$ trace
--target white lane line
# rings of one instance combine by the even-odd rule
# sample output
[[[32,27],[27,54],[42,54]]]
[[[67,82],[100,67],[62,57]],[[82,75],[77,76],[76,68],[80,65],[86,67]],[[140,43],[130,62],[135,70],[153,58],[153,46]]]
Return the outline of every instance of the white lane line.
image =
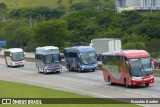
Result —
[[[103,75],[101,76],[99,76],[89,75],[89,77],[94,78],[98,78],[103,79]],[[79,76],[88,77],[88,75],[82,74],[78,74]]]
[[[137,104],[144,107],[152,107],[150,106],[141,104]]]
[[[117,89],[114,87],[108,87],[112,89]]]
[[[123,91],[123,89],[119,89],[118,87],[118,90]]]
[[[138,94],[141,92],[134,92],[132,93]]]
[[[142,93],[141,94],[148,96],[150,94]]]
[[[107,86],[103,86],[103,87],[110,88],[116,90],[125,91],[131,93],[137,94],[141,94],[146,96],[150,96],[158,98],[158,96],[146,94],[147,93],[136,92],[128,90],[118,88],[114,87]]]
[[[100,86],[92,83],[91,83],[83,81],[77,80],[66,78],[57,77],[53,77],[53,78],[66,80],[69,81],[77,82],[80,83],[87,84],[95,86]]]
[[[158,98],[159,98],[159,97],[155,95],[150,95],[155,98],[155,97]]]
[[[99,96],[101,98],[114,98],[109,96],[108,96],[95,93],[87,91],[74,88],[69,87],[56,84],[49,83],[37,81],[35,80],[28,79],[16,77],[14,77],[14,78],[21,79],[27,81],[38,83],[42,84],[49,85],[57,87],[59,87],[72,90],[81,92],[86,93],[92,95]],[[12,76],[7,76],[5,77],[9,77],[13,78]],[[0,75],[3,76],[5,75]]]
[[[31,74],[35,74],[39,72],[33,71],[35,72],[31,71],[22,69],[23,70],[17,69],[13,69],[15,68],[11,69],[14,71],[26,73]]]
[[[131,93],[131,91],[127,90],[123,90],[129,92]]]

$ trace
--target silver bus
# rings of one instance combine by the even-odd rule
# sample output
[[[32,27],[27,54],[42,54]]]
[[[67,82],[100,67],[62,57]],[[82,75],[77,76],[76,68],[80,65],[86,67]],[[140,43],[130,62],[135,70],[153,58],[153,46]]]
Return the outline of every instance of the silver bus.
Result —
[[[60,72],[62,69],[61,65],[60,64],[60,58],[61,60],[60,55],[59,48],[54,46],[43,46],[45,47],[40,47],[36,48],[35,57],[36,68],[37,68],[39,72],[47,73],[51,72],[60,73]]]

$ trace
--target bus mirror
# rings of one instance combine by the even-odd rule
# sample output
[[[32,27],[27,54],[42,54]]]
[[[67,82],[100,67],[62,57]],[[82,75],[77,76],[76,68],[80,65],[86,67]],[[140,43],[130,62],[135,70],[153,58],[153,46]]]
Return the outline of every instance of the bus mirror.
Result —
[[[151,60],[153,67],[153,69],[156,68],[157,64],[156,60],[153,58]]]
[[[128,69],[130,69],[130,65],[128,61],[125,62]]]

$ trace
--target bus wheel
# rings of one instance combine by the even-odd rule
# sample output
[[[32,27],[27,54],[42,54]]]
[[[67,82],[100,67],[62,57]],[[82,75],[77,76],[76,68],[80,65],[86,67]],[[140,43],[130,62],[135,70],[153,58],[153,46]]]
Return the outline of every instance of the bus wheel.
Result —
[[[129,88],[129,86],[125,78],[124,80],[124,84],[126,88]]]
[[[43,67],[43,73],[46,74],[47,73],[45,69]]]
[[[77,71],[80,72],[81,72],[81,71],[80,67],[77,67]]]
[[[68,70],[71,71],[72,71],[71,65],[70,67],[68,64]]]
[[[145,84],[146,87],[150,86],[149,85],[149,83]]]
[[[110,85],[113,85],[113,81],[112,83],[110,76],[108,76],[108,81]]]
[[[40,72],[39,67],[37,67],[39,74]]]

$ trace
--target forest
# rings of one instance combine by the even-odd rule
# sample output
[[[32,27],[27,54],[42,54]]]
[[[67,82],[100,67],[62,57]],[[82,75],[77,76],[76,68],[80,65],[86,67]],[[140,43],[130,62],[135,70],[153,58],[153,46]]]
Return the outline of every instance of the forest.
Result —
[[[81,45],[89,45],[91,39],[98,38],[121,38],[122,42],[122,49],[142,49],[146,50],[151,53],[156,53],[160,52],[160,13],[156,12],[157,13],[151,13],[149,12],[143,13],[136,11],[125,11],[121,13],[116,12],[115,4],[114,0],[103,0],[103,2],[96,0],[89,0],[88,2],[84,2],[72,3],[72,0],[70,0],[70,6],[65,7],[64,5],[61,5],[62,0],[58,0],[61,2],[56,2],[58,6],[53,8],[40,6],[41,7],[31,7],[15,8],[9,9],[5,3],[0,3],[0,40],[6,40],[8,44],[7,48],[19,47],[24,49],[25,51],[29,51],[34,52],[36,47],[40,46],[49,45],[58,46],[63,53],[63,49],[66,47]]]

